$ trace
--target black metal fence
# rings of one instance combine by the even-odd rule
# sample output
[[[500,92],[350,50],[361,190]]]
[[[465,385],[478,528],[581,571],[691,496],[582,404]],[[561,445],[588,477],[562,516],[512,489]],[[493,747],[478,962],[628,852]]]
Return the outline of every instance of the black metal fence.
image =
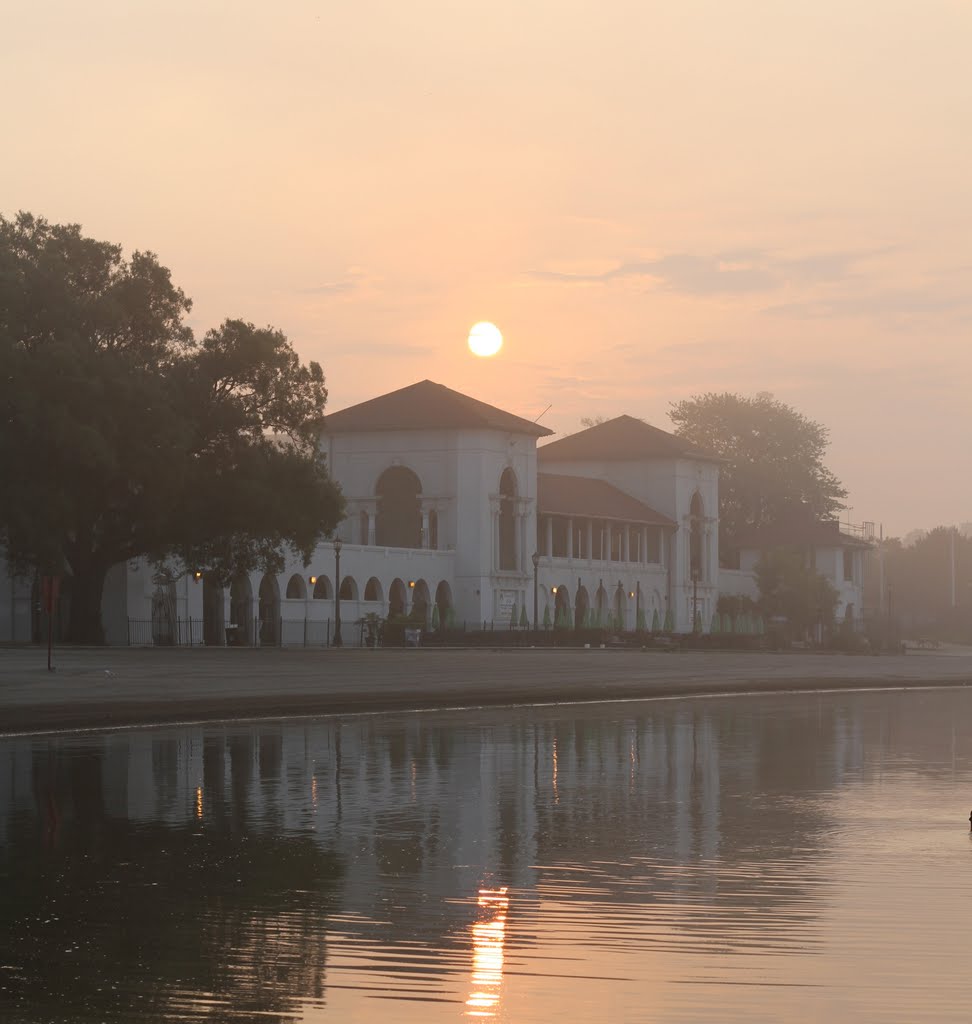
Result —
[[[203,619],[141,620],[128,618],[128,646],[203,646]]]
[[[334,625],[331,619],[322,620],[260,619],[256,616],[251,622],[231,623],[218,630],[198,619],[157,620],[128,618],[128,646],[157,646],[180,647],[203,646],[278,647],[329,647],[334,645]],[[365,646],[364,626],[361,622],[342,623],[342,641],[345,646]]]
[[[744,635],[654,633],[643,631],[624,632],[601,628],[587,629],[510,627],[487,620],[470,624],[465,622],[434,630],[416,628],[415,623],[368,623],[362,619],[342,623],[342,645],[346,647],[384,646],[388,647],[423,646],[581,647],[622,646],[666,649],[685,647],[758,649],[767,645],[767,637]],[[202,619],[179,619],[172,621],[128,619],[128,645],[133,646],[204,646],[208,637],[211,646],[314,648],[334,647],[334,620],[286,619],[254,619],[250,622],[227,624],[218,635],[214,629],[206,630]]]

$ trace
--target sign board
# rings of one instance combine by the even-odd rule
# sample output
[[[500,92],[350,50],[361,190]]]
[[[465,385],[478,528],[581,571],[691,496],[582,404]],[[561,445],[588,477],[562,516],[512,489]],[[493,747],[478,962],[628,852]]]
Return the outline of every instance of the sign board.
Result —
[[[497,621],[502,622],[509,622],[517,602],[517,592],[514,590],[500,590],[498,596]]]

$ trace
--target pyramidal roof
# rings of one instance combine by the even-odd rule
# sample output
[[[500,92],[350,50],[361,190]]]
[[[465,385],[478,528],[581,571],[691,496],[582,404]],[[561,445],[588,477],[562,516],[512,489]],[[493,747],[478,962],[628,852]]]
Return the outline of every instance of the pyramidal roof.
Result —
[[[492,429],[541,437],[553,433],[549,429],[429,380],[419,382],[325,416],[324,433],[342,433],[440,429]]]
[[[638,461],[651,458],[687,458],[716,462],[724,461],[718,456],[707,452],[676,436],[629,415],[621,415],[538,448],[538,458],[543,463],[574,461]]]

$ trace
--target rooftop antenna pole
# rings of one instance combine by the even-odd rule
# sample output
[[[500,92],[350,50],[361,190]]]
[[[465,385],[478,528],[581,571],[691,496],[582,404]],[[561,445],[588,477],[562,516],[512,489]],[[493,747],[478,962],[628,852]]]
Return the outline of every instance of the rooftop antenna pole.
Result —
[[[535,418],[534,422],[538,422],[540,418],[547,413],[551,407],[552,409],[552,402]]]

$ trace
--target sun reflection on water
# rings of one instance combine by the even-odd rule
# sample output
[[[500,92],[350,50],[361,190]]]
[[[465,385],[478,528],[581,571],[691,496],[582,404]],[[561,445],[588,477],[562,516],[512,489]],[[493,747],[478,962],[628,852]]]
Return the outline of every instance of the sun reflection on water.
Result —
[[[470,995],[466,1002],[466,1016],[478,1018],[490,1018],[495,1016],[499,1003],[503,969],[506,920],[509,903],[506,887],[494,889],[480,889],[477,903],[490,915],[472,926],[473,958]]]

